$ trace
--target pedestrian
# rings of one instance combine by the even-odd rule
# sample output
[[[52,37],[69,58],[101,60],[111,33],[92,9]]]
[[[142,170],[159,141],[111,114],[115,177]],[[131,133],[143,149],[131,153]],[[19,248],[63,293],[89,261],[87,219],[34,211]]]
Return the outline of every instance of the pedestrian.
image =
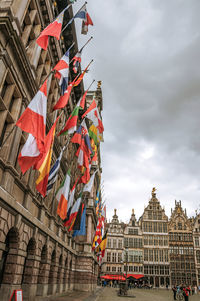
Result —
[[[183,286],[183,294],[185,301],[189,301],[189,297],[190,289],[189,287]]]
[[[177,289],[175,285],[172,287],[173,294],[174,296],[174,300],[178,300],[176,299]]]
[[[168,284],[166,284],[166,288],[168,291]]]

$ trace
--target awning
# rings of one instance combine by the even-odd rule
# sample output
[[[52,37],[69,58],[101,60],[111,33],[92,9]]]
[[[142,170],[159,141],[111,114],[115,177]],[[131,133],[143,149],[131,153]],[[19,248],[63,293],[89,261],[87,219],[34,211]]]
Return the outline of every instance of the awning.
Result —
[[[131,277],[135,279],[140,279],[144,277],[144,275],[142,274],[127,274],[127,278],[130,278]]]
[[[108,280],[116,280],[125,281],[125,277],[121,275],[107,275],[109,274],[101,276],[100,277],[100,278]]]

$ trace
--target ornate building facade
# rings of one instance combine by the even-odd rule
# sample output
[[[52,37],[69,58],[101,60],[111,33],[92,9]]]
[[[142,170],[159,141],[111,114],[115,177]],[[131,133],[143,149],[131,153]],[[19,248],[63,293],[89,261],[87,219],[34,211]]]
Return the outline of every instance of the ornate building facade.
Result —
[[[187,218],[186,209],[184,213],[181,205],[181,201],[177,202],[175,200],[175,207],[172,212],[171,217],[169,221],[169,237],[170,257],[170,261],[171,279],[172,285],[177,284],[175,285],[181,284],[196,285],[196,274],[194,253],[193,232],[193,221]]]
[[[107,238],[107,245],[105,255],[106,262],[104,259],[103,261],[101,269],[101,273],[105,274],[106,273],[116,274],[117,273],[120,275],[123,271],[124,273],[123,260],[123,250],[124,248],[123,243],[124,237],[123,232],[124,228],[124,224],[119,222],[119,220],[115,209],[113,217],[111,223],[108,223],[106,227],[108,231]]]
[[[124,247],[126,251],[126,248],[128,252],[127,263],[127,273],[131,274],[132,273],[140,275],[144,274],[143,273],[143,240],[142,231],[137,221],[134,213],[134,209],[132,209],[132,214],[128,226],[127,224],[124,230]]]
[[[176,284],[196,285],[200,284],[199,274],[200,270],[200,216],[199,214],[194,218],[189,219],[181,206],[181,202],[177,202],[169,220],[160,204],[156,196],[155,189],[153,189],[151,198],[148,205],[137,223],[133,210],[129,224],[118,223],[118,232],[124,241],[123,248],[121,252],[125,254],[128,253],[128,263],[124,260],[119,273],[117,269],[112,270],[108,268],[108,258],[104,257],[103,268],[101,275],[110,274],[120,274],[122,270],[126,276],[126,264],[128,268],[127,271],[128,278],[131,275],[136,280],[140,278],[140,273],[143,280],[154,287],[164,287]],[[113,229],[115,218],[108,225],[108,238],[111,234],[110,229]],[[107,246],[107,251],[109,251],[110,243]],[[111,251],[115,253],[116,249]]]
[[[144,244],[144,275],[147,277],[150,284],[156,287],[164,286],[169,285],[169,258],[168,235],[168,219],[163,208],[161,206],[159,201],[156,196],[155,190],[153,188],[152,193],[152,197],[149,202],[148,206],[144,210],[144,212],[140,219],[141,226],[143,234]]]
[[[77,173],[77,159],[75,159],[76,146],[70,143],[64,152],[57,183],[52,192],[45,199],[38,195],[35,188],[35,181],[38,176],[37,171],[31,169],[22,175],[17,158],[28,135],[14,125],[49,74],[48,89],[47,127],[48,131],[56,118],[52,108],[59,98],[60,90],[57,79],[49,73],[73,42],[75,42],[70,54],[70,60],[78,50],[77,40],[74,22],[63,32],[60,42],[53,38],[49,38],[49,46],[47,51],[41,49],[34,41],[42,29],[46,27],[66,6],[68,1],[34,0],[12,0],[0,1],[0,112],[1,117],[0,132],[0,292],[2,300],[9,300],[12,290],[23,288],[23,300],[37,300],[37,296],[54,295],[71,289],[92,290],[96,287],[98,265],[95,257],[91,250],[92,242],[97,220],[94,206],[94,202],[101,175],[100,160],[100,148],[98,154],[98,159],[92,167],[92,171],[99,170],[95,176],[94,188],[90,195],[84,196],[88,200],[86,224],[87,232],[85,236],[73,238],[71,233],[67,231],[56,212],[57,206],[55,199],[55,191],[71,166],[71,186],[73,186]],[[60,118],[57,130],[59,132],[85,90],[82,83],[73,89],[68,104]],[[56,135],[53,150],[53,163],[58,157],[62,148],[69,141],[67,136],[57,137]],[[64,25],[73,17],[72,7],[65,12]],[[101,87],[92,93],[98,96],[98,106],[102,109]],[[73,77],[72,66],[70,66],[70,81]],[[79,188],[75,196],[77,196],[81,188]]]

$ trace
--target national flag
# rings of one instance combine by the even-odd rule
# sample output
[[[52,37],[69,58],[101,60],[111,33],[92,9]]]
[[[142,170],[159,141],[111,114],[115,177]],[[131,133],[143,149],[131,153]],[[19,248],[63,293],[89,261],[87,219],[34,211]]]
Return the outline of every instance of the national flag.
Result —
[[[100,244],[102,240],[102,236],[103,226],[101,217],[99,217],[98,220],[95,234],[93,242],[92,249],[95,250]]]
[[[61,96],[56,104],[55,106],[54,104],[53,110],[55,110],[59,109],[64,108],[67,104],[68,103],[72,88],[74,83],[78,77],[80,75],[77,75],[73,81],[68,85],[67,89],[64,94],[64,95]]]
[[[67,89],[64,93],[64,95],[61,95],[59,99],[55,105],[54,104],[53,110],[57,110],[65,107],[68,103],[71,92],[73,85],[72,87],[72,83],[70,83]]]
[[[53,148],[53,144],[55,133],[56,124],[59,118],[60,117],[58,117],[51,128],[45,139],[45,146],[44,144],[45,150],[41,159],[35,164],[35,168],[38,169],[40,174],[37,180],[36,181],[36,188],[40,194],[45,198],[47,186],[50,169],[52,154]]]
[[[82,116],[82,118],[86,117],[92,121],[94,125],[99,131],[101,134],[104,130],[103,124],[100,117],[100,116],[95,100],[93,100],[93,101],[88,109]]]
[[[96,125],[92,124],[90,127],[88,133],[89,131],[89,135],[91,139],[93,139],[96,145],[101,141],[102,141],[102,137],[100,133],[99,132],[98,128],[94,126]]]
[[[42,152],[43,150],[45,137],[46,129],[46,124],[47,102],[47,80],[46,80],[23,113],[16,123],[16,125],[22,129],[22,131],[28,132],[29,133],[33,135],[36,139],[39,151]]]
[[[80,230],[81,221],[81,217],[84,209],[84,203],[82,203],[79,208],[75,221],[72,228],[74,230]]]
[[[45,50],[47,50],[48,44],[48,37],[51,36],[55,37],[58,41],[60,38],[60,37],[62,26],[64,14],[65,10],[68,9],[69,5],[58,15],[58,17],[51,23],[41,32],[39,37],[37,38],[36,42],[39,46]]]
[[[89,66],[91,63],[88,64],[88,65],[82,73],[78,78],[75,82],[74,80],[73,87],[75,86],[78,86],[83,79],[84,76],[87,71]]]
[[[83,192],[87,192],[91,193],[93,187],[94,181],[94,180],[96,173],[98,170],[96,170],[92,175],[89,181],[84,187]]]
[[[39,150],[37,144],[35,137],[30,134],[29,134],[28,138],[20,153],[18,157],[18,162],[20,167],[23,174],[40,159],[42,155]]]
[[[70,191],[69,195],[69,199],[67,211],[67,216],[65,221],[64,222],[68,220],[70,216],[71,210],[73,205],[75,192],[76,186],[79,179],[80,178],[77,178],[71,190]]]
[[[89,137],[89,135],[86,123],[85,124],[85,120],[83,120],[77,131],[74,135],[71,140],[72,143],[76,143],[80,145],[83,143],[85,143],[85,145],[87,148],[88,157],[93,150],[92,149]]]
[[[74,15],[74,19],[77,18],[78,18],[82,19],[86,21],[86,16],[87,12],[86,5],[85,3],[80,10]]]
[[[85,108],[85,104],[86,96],[88,92],[88,91],[87,89],[81,99],[80,106],[83,110]]]
[[[56,78],[60,79],[59,85],[61,86],[61,95],[64,95],[64,93],[66,90],[68,85],[69,73],[69,50],[66,51],[66,52],[60,60],[53,69],[54,70],[56,70],[55,77],[58,77]]]
[[[47,195],[50,192],[53,187],[53,186],[57,179],[61,161],[63,153],[63,150],[62,150],[59,156],[54,164],[51,168],[49,174],[47,186]]]
[[[89,14],[86,12],[86,20],[83,20],[82,23],[82,29],[81,33],[85,35],[87,34],[88,30],[88,26],[91,25],[93,26],[93,22]]]
[[[81,177],[79,181],[80,185],[82,182],[84,184],[88,183],[88,182],[90,179],[90,166],[91,166],[89,163],[89,168],[85,168],[84,166],[84,171],[82,176]]]
[[[75,132],[77,128],[78,112],[79,114],[80,105],[80,101],[79,101],[74,109],[70,115],[64,127],[60,132],[58,135],[58,136],[61,135],[71,134]]]
[[[71,231],[73,227],[78,211],[81,203],[82,198],[82,194],[80,194],[79,197],[74,204],[71,210],[70,215],[68,220],[64,222],[64,226],[68,227],[68,231]]]
[[[81,217],[80,230],[76,230],[74,231],[72,236],[74,237],[77,236],[86,235],[86,206],[85,206]]]
[[[105,250],[107,245],[107,231],[106,231],[103,237],[101,242],[97,248],[96,251],[96,252],[100,253],[99,252],[101,253],[101,257],[103,258],[105,254]]]
[[[77,52],[75,56],[74,56],[72,60],[73,60],[73,70],[76,74],[81,63],[81,61],[82,47],[81,50]]]
[[[94,156],[93,154],[92,161],[96,162],[94,161],[98,161],[97,148],[97,147],[93,139],[91,139],[90,143],[91,141],[91,145],[93,152]]]
[[[65,179],[64,183],[63,181],[56,195],[56,199],[58,200],[57,214],[61,217],[60,218],[64,220],[66,218],[67,214],[68,203],[68,199],[70,187],[70,171],[69,169],[65,178]]]

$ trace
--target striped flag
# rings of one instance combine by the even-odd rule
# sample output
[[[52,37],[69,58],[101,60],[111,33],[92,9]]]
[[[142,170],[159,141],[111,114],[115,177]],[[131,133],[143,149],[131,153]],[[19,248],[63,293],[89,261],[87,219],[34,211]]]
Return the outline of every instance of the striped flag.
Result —
[[[61,161],[63,153],[63,150],[62,150],[54,165],[51,168],[49,175],[47,187],[47,195],[50,192],[53,187],[53,186],[57,179]]]

